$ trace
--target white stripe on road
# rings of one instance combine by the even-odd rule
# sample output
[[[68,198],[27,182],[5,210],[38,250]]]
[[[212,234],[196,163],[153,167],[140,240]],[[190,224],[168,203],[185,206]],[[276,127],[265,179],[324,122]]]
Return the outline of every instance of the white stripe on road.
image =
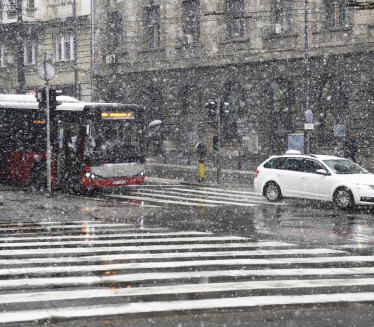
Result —
[[[49,229],[53,228],[64,229],[79,228],[79,229],[84,225],[88,225],[91,227],[101,228],[102,227],[119,227],[123,228],[134,227],[135,225],[136,224],[122,223],[92,223],[87,221],[83,221],[82,220],[81,225],[76,224],[72,225],[66,224],[59,224],[53,225],[49,224],[45,226],[39,223],[32,224],[28,226],[27,225],[23,226],[21,225],[17,226],[13,226],[2,228],[0,228],[0,231],[14,230],[18,230],[43,229]]]
[[[0,288],[16,289],[19,287],[59,287],[72,285],[76,286],[93,285],[100,283],[132,283],[138,281],[149,281],[164,280],[169,282],[173,279],[201,279],[229,277],[235,278],[244,277],[252,277],[306,276],[326,276],[324,277],[339,275],[362,275],[374,273],[374,267],[356,267],[354,268],[318,268],[296,269],[272,269],[250,270],[234,270],[212,271],[169,272],[145,273],[138,273],[119,275],[91,276],[66,277],[46,278],[31,278],[7,280],[0,280]]]
[[[235,282],[229,283],[187,284],[165,286],[161,286],[107,289],[108,288],[100,288],[84,290],[77,290],[61,291],[57,290],[42,292],[31,292],[0,294],[0,304],[5,303],[21,303],[41,301],[71,300],[80,299],[86,299],[112,297],[128,297],[132,296],[176,294],[202,293],[257,290],[299,288],[312,288],[358,286],[365,286],[374,285],[374,278],[345,278],[343,279],[322,279],[300,280],[255,281]]]
[[[228,201],[212,200],[204,198],[194,198],[188,197],[188,198],[181,196],[163,195],[156,192],[157,193],[151,193],[154,197],[171,199],[170,198],[181,200],[192,201],[197,201],[204,204],[205,206],[205,203],[223,204],[227,204],[234,205],[251,207],[255,205],[253,203],[239,202]],[[132,194],[139,194],[139,199],[143,199],[142,195],[143,196],[146,195],[150,195],[150,193],[148,192],[144,192],[137,191],[137,192]],[[173,194],[175,193],[171,192],[169,193]],[[118,195],[117,195],[117,197],[122,197]]]
[[[106,197],[111,198],[133,199],[135,199],[145,201],[155,202],[159,203],[176,204],[181,205],[179,204],[190,206],[195,206],[204,207],[202,206],[209,207],[216,207],[216,205],[208,204],[207,204],[202,201],[200,201],[201,203],[190,202],[182,201],[165,200],[157,199],[150,197],[142,197],[126,195],[118,195],[113,194],[109,195],[106,195]]]
[[[138,245],[142,243],[161,243],[165,242],[169,243],[180,242],[201,242],[210,241],[245,240],[249,241],[249,239],[245,237],[234,236],[220,237],[209,236],[207,237],[179,237],[171,238],[173,237],[165,238],[139,238],[125,239],[103,240],[92,240],[84,239],[84,241],[75,240],[73,241],[66,241],[44,242],[36,242],[14,243],[0,243],[0,248],[5,247],[5,248],[16,247],[34,247],[75,245],[79,245],[83,246],[88,245],[113,244],[130,244],[134,243]]]
[[[213,249],[218,248],[244,248],[255,248],[261,246],[260,243],[232,243],[198,244],[188,244],[166,245],[154,245],[144,246],[140,245],[128,246],[99,247],[87,248],[82,247],[76,248],[57,248],[41,249],[37,249],[9,250],[4,250],[0,252],[0,256],[4,256],[29,255],[55,255],[59,254],[82,253],[92,253],[106,252],[127,251],[131,252],[138,251],[157,251],[180,250],[185,250],[204,249],[209,248]]]
[[[11,237],[0,237],[0,242],[20,241],[16,244],[24,244],[29,241],[34,240],[52,240],[75,239],[85,240],[96,239],[107,239],[124,237],[125,238],[150,237],[167,236],[190,235],[213,235],[209,232],[197,232],[193,231],[189,232],[169,232],[165,233],[161,232],[156,232],[160,229],[156,229],[151,234],[149,229],[144,229],[143,233],[129,233],[107,234],[99,234],[97,235],[92,233],[96,232],[96,228],[95,231],[91,232],[88,231],[86,235],[66,235],[44,236],[35,236]],[[86,227],[91,227],[88,222]],[[143,229],[135,229],[138,231],[143,230]],[[11,245],[14,246],[22,246],[20,245]],[[44,241],[39,244],[44,244]]]
[[[190,196],[189,192],[190,193],[195,194],[201,194],[213,199],[217,198],[231,200],[234,196],[234,200],[238,201],[241,200],[251,200],[255,199],[262,203],[267,202],[262,200],[265,198],[259,195],[255,196],[245,195],[240,195],[231,193],[227,193],[207,191],[196,189],[190,189],[174,188],[159,190],[149,189],[145,189],[139,188],[141,189],[136,190],[133,194],[144,192],[154,194],[154,193],[171,194],[176,194],[176,192],[181,195]]]
[[[221,266],[235,266],[264,265],[268,266],[281,264],[282,265],[306,263],[313,264],[329,263],[333,261],[331,257],[323,258],[323,261],[319,258],[313,258],[290,258],[276,259],[272,258],[266,259],[230,259],[208,260],[178,261],[148,262],[144,262],[109,264],[71,266],[33,267],[24,268],[20,267],[4,269],[0,269],[0,275],[19,275],[36,274],[41,275],[46,274],[69,273],[108,271],[112,271],[134,269],[172,269],[186,267],[199,267],[212,266],[216,267]],[[351,262],[350,260],[344,260],[344,257],[340,257],[340,262]],[[359,262],[358,260],[354,260],[353,262]],[[373,257],[371,261],[374,261]]]
[[[364,292],[362,293],[320,294],[291,296],[287,295],[263,296],[255,296],[231,298],[221,298],[197,300],[144,302],[123,304],[119,305],[106,305],[100,306],[96,305],[80,307],[73,307],[53,309],[47,309],[23,311],[17,311],[0,314],[0,323],[21,322],[43,320],[57,318],[66,319],[101,316],[114,315],[120,315],[144,313],[167,312],[193,310],[205,310],[231,308],[239,308],[269,306],[277,306],[294,305],[301,306],[306,304],[321,303],[340,303],[363,302],[370,302],[374,301],[374,292]]]
[[[12,265],[38,263],[65,263],[88,262],[106,260],[104,261],[143,259],[159,259],[182,258],[204,258],[211,257],[244,256],[261,256],[284,255],[303,255],[310,254],[308,255],[316,254],[316,255],[333,253],[338,254],[347,253],[344,251],[339,251],[323,249],[312,249],[308,250],[300,249],[261,250],[256,249],[249,251],[225,251],[203,252],[173,252],[151,253],[119,254],[111,254],[88,256],[87,255],[76,257],[59,257],[37,258],[1,259],[0,264]],[[263,243],[261,247],[292,246],[292,244],[271,242]]]

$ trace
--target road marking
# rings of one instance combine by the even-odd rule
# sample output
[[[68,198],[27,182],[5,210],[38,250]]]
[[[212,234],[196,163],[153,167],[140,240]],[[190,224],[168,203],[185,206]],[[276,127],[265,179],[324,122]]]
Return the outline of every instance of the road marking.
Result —
[[[73,241],[66,241],[40,242],[11,243],[0,243],[0,248],[5,247],[5,248],[14,247],[33,247],[50,246],[73,245],[81,245],[83,246],[88,244],[92,245],[109,244],[130,244],[134,243],[138,245],[142,243],[162,243],[166,242],[170,243],[179,242],[200,242],[213,241],[244,240],[249,240],[245,237],[232,236],[222,237],[211,236],[205,237],[190,237],[162,238],[150,238],[132,239],[100,240],[91,240],[85,239],[83,242],[79,240]]]
[[[146,273],[118,274],[114,275],[94,276],[62,277],[42,278],[31,278],[7,280],[0,280],[0,288],[34,287],[50,287],[75,286],[79,285],[82,286],[95,285],[99,283],[132,283],[140,281],[158,281],[162,280],[166,281],[182,279],[200,279],[230,277],[234,278],[245,277],[266,277],[295,276],[326,276],[324,277],[339,275],[365,275],[374,273],[374,267],[356,267],[352,268],[317,268],[289,269],[233,270],[211,271],[166,272]]]
[[[94,231],[89,231],[84,235],[67,235],[45,236],[36,236],[14,237],[0,237],[0,242],[8,242],[8,244],[14,244],[15,247],[20,246],[19,244],[24,244],[32,240],[38,241],[43,240],[43,242],[39,242],[40,246],[44,244],[44,240],[61,240],[68,239],[66,240],[74,239],[85,240],[83,241],[94,239],[102,239],[121,238],[119,237],[128,238],[149,237],[168,236],[191,235],[214,235],[209,232],[197,232],[193,231],[187,232],[166,232],[168,233],[161,232],[152,232],[151,234],[149,230],[145,229],[143,233],[129,233],[107,234],[98,234],[100,235],[93,234],[96,232],[96,228]],[[9,243],[11,241],[18,241],[21,243]],[[88,227],[92,227],[89,222],[87,222]],[[156,231],[159,229],[154,229]]]
[[[374,285],[374,278],[345,278],[341,279],[320,279],[298,280],[255,281],[214,283],[200,284],[186,284],[165,286],[151,287],[120,288],[112,289],[98,288],[94,289],[61,291],[58,290],[42,292],[18,293],[0,294],[0,303],[22,303],[38,301],[46,301],[67,300],[96,298],[115,297],[126,297],[148,295],[183,294],[198,293],[206,293],[232,291],[247,291],[252,290],[302,288],[344,287],[348,285],[355,286],[365,286]]]
[[[0,275],[12,275],[35,274],[41,275],[44,274],[69,273],[89,272],[108,271],[112,271],[132,269],[172,269],[186,267],[198,267],[211,266],[215,267],[220,266],[237,266],[264,265],[268,266],[281,264],[282,265],[301,263],[320,264],[330,262],[332,258],[323,258],[324,260],[320,260],[320,258],[291,258],[276,259],[272,258],[266,259],[221,259],[217,260],[203,260],[183,261],[149,262],[143,262],[110,264],[106,264],[79,266],[37,267],[0,269]],[[343,257],[339,262],[345,262]],[[353,261],[358,263],[358,260]],[[373,257],[371,261],[374,261]]]
[[[239,202],[242,201],[249,201],[252,203],[269,203],[263,200],[259,197],[254,197],[238,195],[230,195],[219,193],[203,191],[193,190],[185,190],[183,191],[177,191],[177,193],[183,195],[183,197],[177,196],[173,196],[173,198],[181,198],[191,200],[207,201],[215,203],[234,204],[248,204],[248,202]],[[173,190],[179,190],[174,188],[170,190],[150,190],[140,189],[133,193],[134,194],[145,195],[149,194],[153,195],[157,197],[165,197],[168,195],[177,194]],[[188,193],[199,194],[207,195],[200,198],[191,198]],[[222,201],[218,199],[231,200],[229,201]],[[232,199],[232,197],[236,197],[236,199]]]
[[[111,315],[165,312],[211,309],[238,308],[267,306],[301,305],[317,303],[341,303],[370,302],[374,301],[374,293],[370,292],[363,292],[361,293],[321,294],[287,296],[289,295],[261,296],[255,296],[231,298],[220,298],[197,300],[171,301],[141,302],[116,305],[104,305],[100,307],[96,305],[79,307],[75,307],[22,311],[16,311],[5,313],[0,313],[0,323],[22,322],[51,319],[58,317],[61,319],[68,319]]]
[[[205,199],[199,198],[192,198],[188,197],[188,198],[180,196],[164,195],[156,193],[152,193],[153,196],[160,198],[165,198],[170,199],[170,198],[189,201],[198,201],[200,206],[202,205],[206,205],[206,203],[211,204],[213,203],[218,204],[227,204],[241,206],[253,207],[255,205],[251,203],[238,202],[224,201],[212,200],[204,198]],[[143,195],[149,195],[149,193],[139,191],[135,193],[140,195],[139,199],[144,199]],[[150,199],[155,199],[153,198],[147,198]],[[118,196],[117,197],[122,197],[120,196],[116,195]],[[125,197],[129,197],[127,196],[122,196]],[[114,194],[113,196],[116,197]],[[169,201],[165,201],[168,202],[169,204]]]
[[[191,206],[208,207],[217,207],[216,205],[208,204],[203,201],[200,201],[200,203],[191,202],[183,201],[163,200],[157,199],[150,197],[142,197],[127,195],[120,195],[113,194],[109,195],[106,195],[106,197],[111,198],[133,199],[134,199],[153,202],[161,203],[174,204]]]
[[[49,255],[65,254],[69,253],[73,254],[82,253],[118,252],[120,251],[139,252],[143,251],[186,250],[202,249],[211,248],[211,249],[222,248],[228,249],[229,248],[252,248],[261,246],[257,243],[253,242],[254,243],[229,243],[207,244],[188,244],[166,245],[146,245],[124,246],[102,247],[84,248],[86,247],[78,248],[60,248],[38,249],[7,250],[0,251],[0,256],[30,255],[42,255],[40,254]]]

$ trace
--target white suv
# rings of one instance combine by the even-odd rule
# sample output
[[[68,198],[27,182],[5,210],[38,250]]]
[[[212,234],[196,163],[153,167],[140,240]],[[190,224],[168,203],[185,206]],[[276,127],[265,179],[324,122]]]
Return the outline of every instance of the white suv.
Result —
[[[254,183],[255,188],[257,192],[262,194],[270,201],[276,201],[284,197],[292,197],[314,199],[334,202],[337,206],[343,209],[347,209],[351,208],[355,205],[366,205],[370,204],[374,205],[374,175],[350,160],[333,156],[319,155],[283,155],[270,157],[257,168]]]

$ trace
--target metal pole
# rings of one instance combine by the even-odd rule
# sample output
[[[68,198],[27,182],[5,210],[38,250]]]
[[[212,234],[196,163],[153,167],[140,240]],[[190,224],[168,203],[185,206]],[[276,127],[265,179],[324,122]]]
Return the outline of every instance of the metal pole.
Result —
[[[74,0],[73,3],[73,18],[74,38],[73,42],[74,52],[74,79],[76,96],[79,100],[81,99],[81,95],[79,83],[78,61],[78,55],[77,36],[78,36],[77,29],[77,9],[76,0]]]
[[[220,109],[220,100],[219,98],[216,102],[216,107],[217,127],[217,184],[221,183],[220,182],[221,176],[221,159],[220,154],[221,144],[221,128]]]
[[[93,93],[94,94],[94,85],[95,67],[95,0],[91,0],[91,100],[92,98]]]
[[[47,81],[46,83],[46,121],[47,141],[47,152],[46,150],[47,156],[46,160],[47,170],[47,189],[48,193],[51,193],[51,158],[50,129],[50,106],[49,91],[50,87]]]
[[[16,39],[17,43],[17,66],[18,84],[18,88],[17,92],[20,94],[24,94],[26,91],[26,84],[24,68],[24,57],[23,30],[24,26],[23,25],[23,19],[22,12],[23,8],[22,4],[22,0],[17,0],[16,6],[17,18],[17,35]]]
[[[308,30],[308,26],[309,22],[308,17],[308,0],[305,0],[305,30],[304,34],[305,38],[304,66],[304,70],[305,86],[304,84],[305,92],[305,111],[309,110],[309,84],[310,86],[309,73],[310,68],[309,65],[309,51]],[[309,136],[307,129],[304,134],[305,143],[304,146],[304,151],[307,155],[308,154],[310,153],[310,149]]]

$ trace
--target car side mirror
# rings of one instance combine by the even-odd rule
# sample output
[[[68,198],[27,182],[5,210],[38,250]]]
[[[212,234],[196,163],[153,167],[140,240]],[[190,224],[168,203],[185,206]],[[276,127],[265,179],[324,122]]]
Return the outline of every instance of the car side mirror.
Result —
[[[319,169],[315,172],[318,174],[327,176],[328,175],[329,175],[328,171],[324,169]]]

